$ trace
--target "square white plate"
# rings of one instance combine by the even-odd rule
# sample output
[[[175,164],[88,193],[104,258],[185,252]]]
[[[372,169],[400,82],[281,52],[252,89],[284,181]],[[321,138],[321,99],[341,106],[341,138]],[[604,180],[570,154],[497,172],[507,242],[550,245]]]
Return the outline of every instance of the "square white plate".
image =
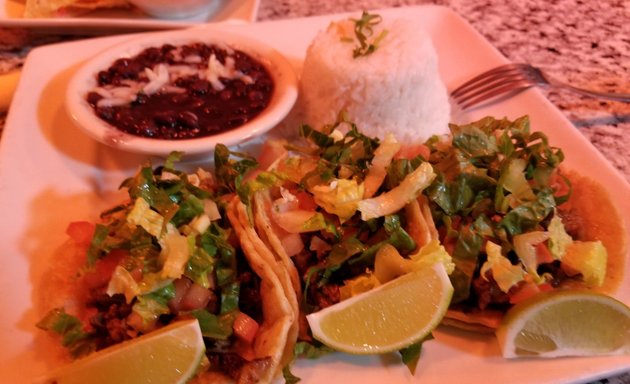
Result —
[[[106,34],[115,31],[132,31],[182,28],[208,22],[235,21],[253,22],[256,18],[259,4],[259,0],[216,0],[208,11],[188,18],[174,19],[162,19],[154,18],[134,8],[126,9],[107,9],[93,11],[77,17],[41,18],[26,18],[22,17],[24,10],[24,0],[0,0],[0,27],[20,27],[44,31],[51,31],[57,34],[63,33],[70,34],[74,33],[84,35],[102,33]]]
[[[90,140],[73,126],[63,107],[63,96],[68,79],[81,61],[101,50],[130,37],[118,36],[49,46],[34,50],[28,58],[8,116],[5,131],[0,142],[0,201],[3,207],[0,228],[0,338],[4,344],[0,350],[0,383],[28,382],[46,371],[45,348],[35,342],[38,331],[35,327],[38,317],[33,308],[46,265],[66,238],[64,231],[67,224],[74,220],[96,220],[98,214],[122,196],[117,190],[119,183],[147,159],[140,156],[119,152]],[[411,376],[395,355],[376,357],[359,357],[336,354],[314,361],[299,361],[292,371],[306,383],[336,382],[387,383],[409,382],[436,383],[502,383],[531,384],[583,382],[630,370],[630,356],[507,361],[500,357],[498,347],[492,336],[474,335],[439,328],[434,340],[425,343],[415,377]],[[606,185],[622,216],[630,217],[630,187],[594,147],[536,90],[528,90],[509,100],[464,116],[467,120],[489,115],[512,118],[529,113],[534,129],[547,132],[552,144],[564,148],[568,166]],[[385,18],[403,17],[412,19],[432,36],[440,58],[440,74],[450,89],[475,74],[507,61],[461,18],[448,9],[434,6],[379,10]],[[318,31],[343,15],[328,16],[244,25],[221,25],[227,30],[256,37],[284,53],[299,71],[308,44]],[[615,296],[630,305],[630,279],[626,279]]]

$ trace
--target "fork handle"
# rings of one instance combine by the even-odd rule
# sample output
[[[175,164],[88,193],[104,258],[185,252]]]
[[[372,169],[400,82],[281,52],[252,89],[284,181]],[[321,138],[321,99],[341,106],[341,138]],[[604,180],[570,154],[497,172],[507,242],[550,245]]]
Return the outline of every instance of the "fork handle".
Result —
[[[575,87],[565,83],[561,82],[546,75],[546,77],[550,84],[553,86],[565,89],[584,95],[596,98],[601,98],[609,100],[625,102],[630,102],[630,94],[624,93],[619,93],[603,92],[584,89]]]

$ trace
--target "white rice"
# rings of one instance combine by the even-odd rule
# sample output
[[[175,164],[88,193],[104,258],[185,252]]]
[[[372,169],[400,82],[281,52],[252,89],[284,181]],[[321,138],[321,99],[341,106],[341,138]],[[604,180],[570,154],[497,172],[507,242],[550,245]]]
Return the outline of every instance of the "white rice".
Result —
[[[304,64],[300,87],[299,112],[303,121],[317,129],[335,122],[339,112],[344,110],[363,133],[382,138],[389,132],[393,133],[400,142],[422,142],[432,136],[448,133],[450,107],[447,91],[438,73],[438,58],[429,36],[409,20],[385,20],[374,27],[374,38],[384,29],[388,32],[371,55],[353,58],[353,50],[358,44],[353,31],[354,21],[346,20],[331,24],[326,30],[319,33],[308,48]],[[349,37],[354,41],[343,41]]]

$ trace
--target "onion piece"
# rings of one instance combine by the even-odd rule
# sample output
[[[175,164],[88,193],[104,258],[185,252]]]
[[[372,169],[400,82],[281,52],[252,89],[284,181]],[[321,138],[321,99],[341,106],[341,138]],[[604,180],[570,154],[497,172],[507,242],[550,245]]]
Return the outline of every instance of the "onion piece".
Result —
[[[364,181],[364,193],[363,198],[369,198],[374,195],[383,182],[387,174],[387,168],[391,162],[393,157],[400,149],[401,145],[395,138],[390,132],[384,139],[375,151],[368,173]]]
[[[280,239],[283,248],[289,257],[295,256],[301,252],[304,248],[304,244],[300,235],[296,233],[288,233]]]
[[[424,188],[428,187],[435,177],[432,167],[428,162],[424,162],[415,170],[406,176],[398,186],[388,191],[373,198],[365,199],[358,202],[358,209],[361,213],[362,220],[365,221],[394,213],[401,209],[410,202],[418,197]]]
[[[289,233],[299,233],[316,231],[322,228],[308,228],[305,224],[309,222],[309,220],[313,219],[318,213],[314,211],[298,210],[291,210],[293,211],[279,212],[273,212],[273,219],[278,226]]]

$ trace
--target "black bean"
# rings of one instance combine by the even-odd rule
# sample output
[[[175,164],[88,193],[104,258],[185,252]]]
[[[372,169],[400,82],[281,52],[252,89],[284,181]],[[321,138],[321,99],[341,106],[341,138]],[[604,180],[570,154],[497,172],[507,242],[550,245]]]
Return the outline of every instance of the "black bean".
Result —
[[[189,88],[193,94],[198,95],[203,95],[207,94],[211,87],[209,82],[204,80],[199,79],[190,84]]]
[[[184,111],[184,112],[179,113],[177,117],[177,122],[181,124],[184,128],[195,128],[199,126],[199,120],[197,115],[192,112],[188,111]]]
[[[89,92],[86,98],[89,104],[93,106],[95,106],[98,102],[100,100],[103,98],[101,95],[95,92]]]
[[[232,90],[228,89],[225,89],[220,92],[220,96],[221,100],[226,101],[232,99],[233,95],[234,94]]]

